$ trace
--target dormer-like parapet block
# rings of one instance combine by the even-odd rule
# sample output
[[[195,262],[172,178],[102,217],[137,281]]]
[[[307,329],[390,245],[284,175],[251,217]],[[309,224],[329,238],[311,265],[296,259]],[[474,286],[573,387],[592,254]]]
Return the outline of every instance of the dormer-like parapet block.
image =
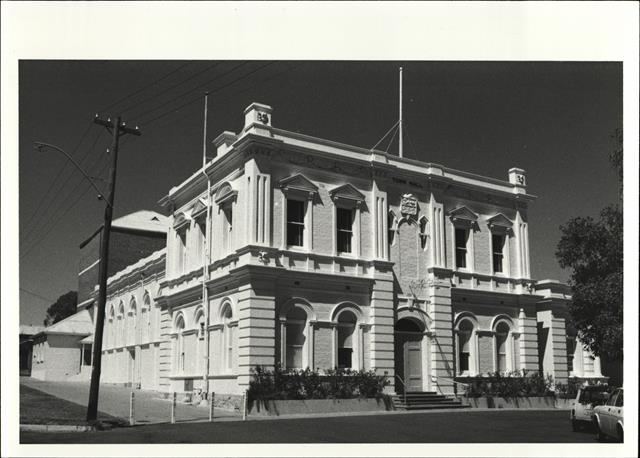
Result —
[[[262,129],[265,127],[272,127],[272,116],[273,108],[267,105],[254,102],[244,110],[245,120],[243,131],[244,133],[252,129],[255,129],[257,133],[270,135],[270,129]]]
[[[526,173],[524,169],[514,167],[508,170],[510,184],[514,185],[514,193],[526,193]]]
[[[231,149],[231,145],[236,141],[237,135],[233,132],[225,131],[212,141],[217,151],[216,156],[220,157],[227,153]]]

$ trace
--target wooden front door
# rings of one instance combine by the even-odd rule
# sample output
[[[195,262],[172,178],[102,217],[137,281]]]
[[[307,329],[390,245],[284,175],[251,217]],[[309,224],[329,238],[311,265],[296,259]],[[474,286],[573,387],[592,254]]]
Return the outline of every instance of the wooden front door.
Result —
[[[403,381],[407,391],[423,391],[422,374],[422,352],[421,347],[422,337],[421,333],[395,331],[395,367],[396,373]],[[404,388],[402,384],[396,381],[396,392],[400,393]]]

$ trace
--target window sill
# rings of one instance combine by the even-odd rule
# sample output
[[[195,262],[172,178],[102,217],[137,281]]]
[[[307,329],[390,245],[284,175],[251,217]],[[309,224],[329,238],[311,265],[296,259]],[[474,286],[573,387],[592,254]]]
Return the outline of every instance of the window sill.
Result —
[[[338,252],[337,255],[339,257],[353,259],[357,259],[356,255],[354,253],[350,252]]]

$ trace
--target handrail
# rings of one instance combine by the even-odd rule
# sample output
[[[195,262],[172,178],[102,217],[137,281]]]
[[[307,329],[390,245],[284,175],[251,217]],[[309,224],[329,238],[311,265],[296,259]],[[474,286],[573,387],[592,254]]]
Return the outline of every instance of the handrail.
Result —
[[[449,378],[432,375],[431,377],[432,381],[436,382],[437,385],[438,379],[439,379],[452,382],[455,384],[461,385],[466,388],[470,386],[470,384],[457,381]],[[458,395],[456,390],[455,395],[456,399],[458,399]]]
[[[396,377],[399,379],[403,386],[403,393],[404,403],[406,407],[406,395],[407,391],[405,382],[403,380],[399,375],[395,374],[395,378]]]
[[[470,386],[470,384],[462,382],[457,381],[453,379],[432,375],[432,379],[440,379],[453,382],[454,383],[465,386]]]

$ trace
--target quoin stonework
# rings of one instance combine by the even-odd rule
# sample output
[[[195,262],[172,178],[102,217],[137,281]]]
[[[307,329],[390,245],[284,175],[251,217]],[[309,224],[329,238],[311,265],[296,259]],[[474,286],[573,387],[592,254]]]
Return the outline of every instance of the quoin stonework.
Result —
[[[528,213],[536,197],[529,193],[526,172],[518,168],[505,169],[504,181],[280,129],[273,124],[273,109],[255,102],[245,110],[245,123],[240,133],[224,132],[214,140],[215,155],[189,178],[171,189],[159,202],[166,211],[166,247],[138,260],[110,277],[104,333],[102,381],[167,392],[188,393],[201,390],[234,396],[247,389],[255,366],[328,369],[336,367],[373,370],[390,378],[389,392],[430,391],[453,395],[456,377],[540,370],[562,384],[570,378],[602,379],[599,360],[587,352],[567,324],[567,306],[571,299],[570,289],[559,281],[531,279]],[[95,301],[84,300],[79,314],[95,307]]]

